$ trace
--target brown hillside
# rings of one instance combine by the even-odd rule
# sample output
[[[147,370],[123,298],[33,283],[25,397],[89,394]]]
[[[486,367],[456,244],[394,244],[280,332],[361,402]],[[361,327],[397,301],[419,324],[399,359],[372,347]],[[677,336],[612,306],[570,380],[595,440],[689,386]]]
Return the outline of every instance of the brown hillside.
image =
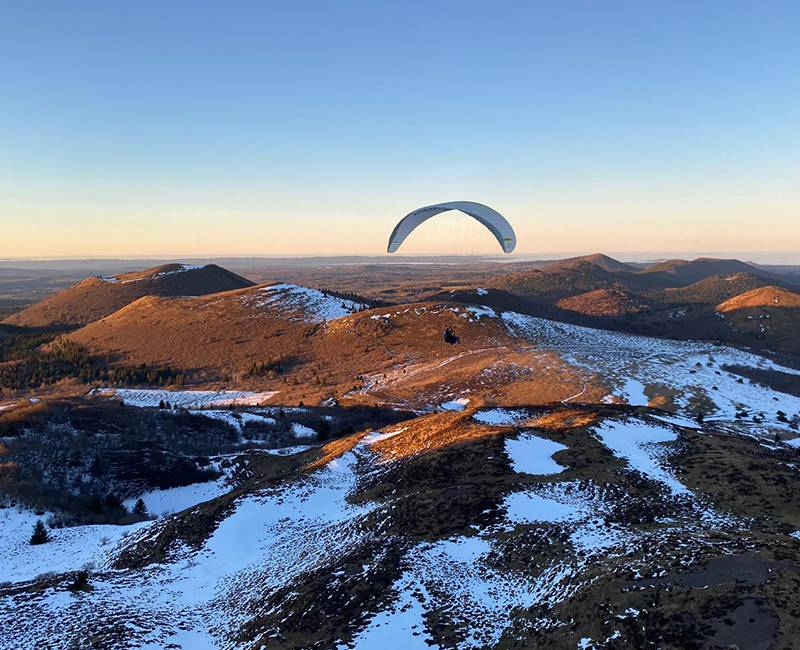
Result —
[[[535,299],[555,300],[576,294],[614,286],[616,282],[615,276],[588,261],[581,261],[567,267],[557,266],[543,270],[520,271],[492,278],[486,283],[486,287],[501,290],[522,298]]]
[[[612,288],[610,289],[599,289],[559,300],[556,304],[559,308],[591,316],[623,316],[628,314],[645,312],[651,309],[650,303],[641,297],[619,289]]]
[[[751,346],[762,345],[772,350],[794,354],[800,353],[800,294],[773,286],[769,286],[752,290],[728,300],[717,306],[717,312],[722,319],[728,331]]]
[[[315,304],[312,314],[283,295],[267,301],[262,296],[274,294],[268,285],[194,298],[146,297],[69,335],[93,354],[109,358],[110,362],[125,365],[145,363],[187,370],[191,382],[208,384],[235,378],[239,384],[262,390],[277,390],[280,403],[315,403],[327,397],[365,403],[382,402],[424,408],[466,395],[477,403],[484,400],[511,403],[557,401],[580,392],[588,380],[585,373],[571,366],[552,353],[537,351],[520,339],[510,336],[499,319],[475,314],[469,307],[452,303],[421,303],[364,311],[327,321],[313,318],[321,309]],[[452,326],[462,342],[452,347],[443,341],[444,328]]]
[[[728,275],[715,275],[684,287],[668,288],[661,291],[651,297],[668,304],[701,303],[714,306],[728,299],[743,293],[769,285],[769,280],[749,273],[736,273]]]
[[[138,272],[128,273],[108,278],[95,277],[86,279],[43,300],[7,318],[4,323],[30,327],[79,326],[98,320],[147,295],[170,296],[195,296],[251,286],[253,282],[213,264],[197,267],[175,264],[169,264]]]
[[[766,286],[749,291],[725,301],[717,306],[717,312],[724,313],[749,308],[800,308],[800,293],[790,291],[774,286]]]

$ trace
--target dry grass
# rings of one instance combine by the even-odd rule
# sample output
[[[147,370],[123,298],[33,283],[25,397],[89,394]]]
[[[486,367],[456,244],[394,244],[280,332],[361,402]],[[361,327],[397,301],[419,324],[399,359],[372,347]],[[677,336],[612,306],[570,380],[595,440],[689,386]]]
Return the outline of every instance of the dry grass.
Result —
[[[321,448],[321,455],[305,467],[306,470],[312,471],[326,465],[330,462],[350,451],[357,445],[364,436],[366,432],[362,431],[333,441],[326,444]]]
[[[490,399],[497,405],[509,407],[556,403],[567,400],[582,403],[598,403],[610,392],[610,388],[602,382],[601,378],[570,364],[555,353],[536,350],[528,350],[511,356],[505,360],[509,367],[520,369],[516,377],[507,377],[505,381],[499,383],[490,394]]]
[[[535,417],[524,422],[523,426],[533,427],[542,430],[558,432],[577,428],[590,426],[594,424],[598,421],[599,417],[596,412],[570,408],[557,408],[557,409]]]
[[[393,460],[430,452],[449,446],[468,442],[488,436],[498,436],[514,429],[509,426],[491,426],[480,423],[472,419],[474,409],[460,413],[446,412],[423,416],[410,422],[387,428],[386,433],[399,432],[394,435],[374,443],[371,448],[387,460]]]
[[[672,398],[672,396],[659,394],[649,399],[648,406],[675,413],[677,408]]]
[[[559,308],[591,316],[622,316],[633,313],[639,313],[651,310],[653,306],[644,298],[616,288],[603,288],[561,299],[556,304]]]
[[[370,448],[385,460],[395,460],[435,451],[447,447],[472,441],[489,436],[503,435],[513,430],[513,426],[495,426],[482,424],[472,419],[475,409],[462,412],[441,412],[427,415],[381,429],[381,433],[393,435],[373,443]],[[363,431],[331,442],[322,447],[320,456],[306,466],[305,470],[315,470],[350,451],[364,438],[367,432]]]
[[[192,382],[206,384],[233,379],[240,388],[281,391],[276,400],[284,404],[314,404],[331,395],[341,400],[349,393],[353,402],[416,403],[410,399],[419,392],[433,393],[443,381],[467,385],[475,375],[505,353],[508,346],[524,344],[509,336],[497,318],[471,322],[451,307],[428,303],[363,312],[325,324],[302,322],[303,313],[290,313],[271,304],[255,305],[257,287],[190,299],[143,298],[119,311],[70,335],[94,355],[106,356],[119,365],[151,364],[187,370]],[[250,365],[270,359],[282,359],[283,370],[275,376],[249,377],[241,375]],[[451,347],[441,340],[444,328],[453,326],[462,338],[462,345]],[[372,395],[351,391],[364,387],[363,376],[375,377],[379,385]],[[447,363],[438,371],[437,365],[463,353],[463,365]],[[386,313],[388,318],[372,319]],[[467,362],[472,356],[480,361]]]
[[[793,292],[776,286],[767,286],[751,290],[729,299],[718,305],[716,311],[723,313],[749,308],[767,307],[774,308],[800,308],[800,293]]]

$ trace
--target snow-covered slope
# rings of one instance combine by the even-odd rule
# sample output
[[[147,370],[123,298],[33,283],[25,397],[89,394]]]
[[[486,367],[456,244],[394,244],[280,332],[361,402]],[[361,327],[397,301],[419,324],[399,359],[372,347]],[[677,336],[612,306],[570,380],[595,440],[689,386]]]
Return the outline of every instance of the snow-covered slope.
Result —
[[[311,322],[319,322],[337,319],[369,307],[365,304],[342,298],[338,298],[328,293],[318,290],[287,283],[280,283],[260,288],[255,292],[243,296],[242,300],[252,307],[267,307],[281,311],[298,313],[302,315],[302,319]]]
[[[768,388],[728,371],[725,367],[736,366],[800,374],[797,370],[781,366],[760,356],[722,345],[690,341],[676,341],[618,333],[561,323],[506,311],[502,316],[510,330],[541,348],[555,351],[567,360],[596,374],[605,382],[615,387],[615,394],[634,405],[647,405],[651,394],[667,395],[679,410],[733,422],[738,414],[746,413],[747,420],[755,415],[766,426],[786,428],[786,423],[778,419],[778,411],[794,414],[800,413],[800,398]]]
[[[275,391],[258,392],[248,391],[230,391],[143,389],[127,389],[100,388],[91,390],[89,397],[116,397],[122,400],[126,405],[142,407],[156,407],[162,404],[168,404],[175,408],[188,408],[193,409],[236,406],[252,406],[262,404],[276,395]]]
[[[567,407],[547,411],[551,421],[562,413],[582,412],[592,424],[530,433],[528,423],[543,409],[487,410],[477,416],[446,413],[430,416],[489,423],[485,437],[396,461],[381,459],[381,445],[417,439],[415,420],[344,446],[335,441],[328,462],[314,472],[303,471],[229,494],[208,492],[209,503],[187,502],[189,510],[131,529],[120,527],[101,545],[94,526],[56,533],[57,540],[41,547],[26,547],[24,536],[35,517],[11,512],[4,540],[20,556],[0,577],[15,584],[0,593],[0,616],[5,632],[3,648],[24,648],[31,640],[65,648],[98,634],[112,647],[183,648],[490,648],[536,641],[539,647],[605,647],[634,646],[642,624],[665,631],[651,614],[668,605],[652,606],[652,585],[659,580],[697,584],[689,600],[674,604],[705,621],[707,638],[715,638],[717,622],[703,607],[720,601],[720,589],[735,589],[736,563],[779,546],[787,553],[800,551],[793,523],[782,533],[773,529],[785,514],[767,523],[735,513],[736,501],[697,488],[704,471],[677,470],[672,458],[699,436],[712,436],[618,407]],[[89,570],[91,591],[69,592],[70,575],[40,577],[35,590],[19,583],[41,572],[78,570],[88,560],[97,565]],[[779,607],[760,591],[762,582],[751,577],[736,588]],[[729,563],[723,574],[703,572],[708,563]],[[775,453],[755,444],[752,448],[764,462]],[[772,638],[777,634],[761,615],[753,617]],[[756,627],[736,618],[735,630]],[[787,445],[774,464],[795,451]],[[721,605],[725,617],[739,605]],[[604,601],[603,613],[588,604]],[[181,500],[183,491],[161,496]],[[209,526],[210,512],[223,513]],[[158,550],[148,562],[148,549]]]

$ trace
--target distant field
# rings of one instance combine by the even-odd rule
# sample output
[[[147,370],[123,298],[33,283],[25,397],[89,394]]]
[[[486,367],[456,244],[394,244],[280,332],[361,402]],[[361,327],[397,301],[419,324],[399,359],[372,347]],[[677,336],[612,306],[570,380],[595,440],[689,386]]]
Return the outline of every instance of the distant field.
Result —
[[[16,312],[22,310],[34,301],[5,300],[0,296],[0,320],[2,320]]]

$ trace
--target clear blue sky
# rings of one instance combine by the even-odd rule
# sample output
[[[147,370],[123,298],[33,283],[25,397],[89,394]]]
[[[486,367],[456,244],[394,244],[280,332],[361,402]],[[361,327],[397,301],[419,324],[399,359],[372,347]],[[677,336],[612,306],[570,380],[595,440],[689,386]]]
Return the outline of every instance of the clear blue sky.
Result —
[[[0,4],[0,226],[0,257],[127,254],[381,253],[393,220],[424,203],[458,199],[481,200],[503,211],[517,227],[521,252],[624,250],[800,250],[800,2],[107,2],[27,1]]]

